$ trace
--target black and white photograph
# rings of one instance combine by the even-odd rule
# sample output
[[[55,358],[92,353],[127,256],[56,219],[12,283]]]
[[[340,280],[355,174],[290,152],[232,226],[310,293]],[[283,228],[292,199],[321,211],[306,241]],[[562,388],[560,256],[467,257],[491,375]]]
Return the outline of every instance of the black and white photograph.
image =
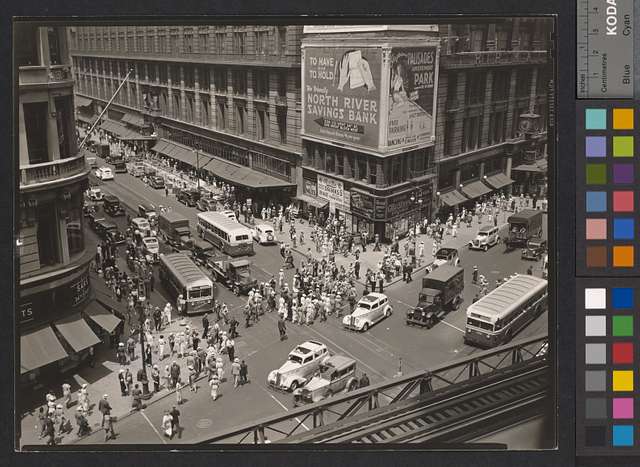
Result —
[[[545,450],[557,448],[557,385],[552,227],[555,140],[555,18],[551,16],[418,17],[412,22],[322,24],[318,21],[244,22],[198,19],[179,21],[150,16],[145,20],[13,20],[15,216],[15,448],[24,451],[65,450],[100,451],[146,446],[159,450],[218,449],[270,444],[280,448],[459,449]]]

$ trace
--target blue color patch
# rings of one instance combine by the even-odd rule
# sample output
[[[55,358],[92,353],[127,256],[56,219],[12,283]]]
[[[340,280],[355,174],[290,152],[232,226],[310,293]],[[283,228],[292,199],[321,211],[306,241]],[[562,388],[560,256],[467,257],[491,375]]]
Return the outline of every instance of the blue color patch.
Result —
[[[612,304],[613,308],[620,309],[628,309],[633,308],[634,300],[634,288],[612,288]]]
[[[607,192],[601,191],[586,191],[586,208],[587,212],[607,212]]]
[[[613,425],[613,446],[633,446],[634,442],[634,427],[631,425]]]
[[[632,240],[634,237],[634,219],[630,218],[613,218],[613,238],[617,240]]]

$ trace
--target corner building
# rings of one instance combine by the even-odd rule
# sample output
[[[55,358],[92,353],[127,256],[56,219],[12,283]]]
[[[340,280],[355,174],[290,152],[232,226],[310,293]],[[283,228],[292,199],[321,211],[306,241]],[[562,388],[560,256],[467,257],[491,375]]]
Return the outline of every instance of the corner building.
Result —
[[[549,103],[553,98],[552,64],[550,49],[553,21],[544,19],[506,18],[483,22],[409,26],[305,26],[302,46],[303,78],[303,181],[301,198],[309,203],[310,208],[344,217],[348,228],[387,240],[403,235],[418,221],[458,212],[463,206],[470,207],[496,192],[545,196],[547,180],[547,131]],[[371,90],[363,77],[372,77],[373,86],[384,91]],[[378,114],[372,116],[372,103],[377,105]]]
[[[156,134],[158,139],[139,143],[175,161],[180,167],[199,171],[203,177],[212,176],[235,187],[241,199],[251,198],[257,210],[267,200],[287,203],[296,193],[296,186],[299,181],[300,135],[300,44],[303,26],[219,25],[170,26],[86,26],[70,28],[70,40],[78,94],[85,109],[81,114],[84,121],[91,121],[106,104],[130,69],[134,70],[108,111],[108,131],[120,125],[126,133],[122,139],[130,138],[136,124],[141,135]]]
[[[84,244],[83,193],[88,184],[88,169],[83,156],[78,154],[77,141],[75,134],[73,82],[64,27],[42,27],[28,22],[15,25],[15,57],[18,73],[17,99],[19,128],[17,137],[19,194],[16,233],[18,273],[16,330],[20,337],[20,384],[33,384],[51,377],[59,382],[59,373],[76,365],[86,356],[87,349],[99,341],[81,315],[92,298],[88,267],[93,255]]]

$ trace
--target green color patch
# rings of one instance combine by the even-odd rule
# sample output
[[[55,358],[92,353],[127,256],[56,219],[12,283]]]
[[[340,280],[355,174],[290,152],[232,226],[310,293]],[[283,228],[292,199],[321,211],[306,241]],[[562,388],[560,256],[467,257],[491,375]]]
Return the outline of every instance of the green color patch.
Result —
[[[612,321],[612,330],[613,336],[633,336],[633,316],[613,316]]]

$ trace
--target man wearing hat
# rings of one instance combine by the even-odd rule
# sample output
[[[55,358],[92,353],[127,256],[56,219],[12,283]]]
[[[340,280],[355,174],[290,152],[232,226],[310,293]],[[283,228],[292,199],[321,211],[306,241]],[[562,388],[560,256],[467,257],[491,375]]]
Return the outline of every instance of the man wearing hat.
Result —
[[[477,284],[478,282],[478,274],[479,274],[477,265],[474,265],[473,267],[472,278],[472,282],[473,284]]]
[[[125,376],[125,372],[124,368],[119,369],[119,373],[118,377],[121,390],[121,395],[123,396],[127,396],[127,385]]]
[[[98,409],[102,414],[101,428],[102,427],[104,427],[105,420],[105,416],[111,415],[110,414],[112,409],[108,401],[108,395],[104,394],[102,399],[99,402]]]

